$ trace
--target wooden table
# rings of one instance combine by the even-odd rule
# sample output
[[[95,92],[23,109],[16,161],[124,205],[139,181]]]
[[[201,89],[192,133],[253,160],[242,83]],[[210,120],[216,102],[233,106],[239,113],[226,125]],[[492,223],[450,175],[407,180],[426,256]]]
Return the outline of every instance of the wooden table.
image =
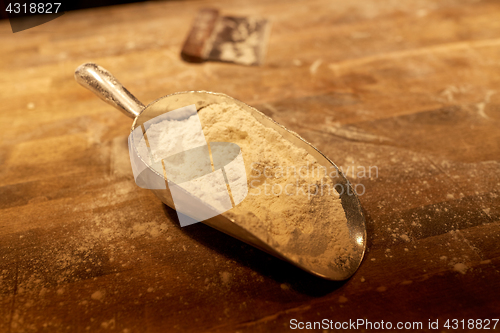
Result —
[[[364,319],[374,322],[423,322],[423,330],[428,330],[428,322],[438,320],[441,332],[447,319],[483,319],[500,317],[500,271],[500,4],[496,1],[343,1],[337,0],[232,2],[213,0],[205,2],[152,2],[72,12],[36,28],[13,34],[7,21],[0,22],[0,113],[0,332],[227,332],[289,331],[290,321],[344,321]],[[74,82],[73,70],[86,61],[97,62],[114,73],[145,104],[168,93],[189,90],[221,91],[256,107],[311,142],[345,169],[357,188],[367,217],[368,251],[360,268],[351,279],[342,283],[323,281],[200,223],[180,229],[175,212],[165,206],[150,192],[134,185],[126,146],[131,121]],[[180,49],[198,8],[211,5],[230,15],[261,15],[273,21],[266,61],[260,68],[220,63],[189,64],[180,60]],[[365,167],[367,175],[357,173]]]

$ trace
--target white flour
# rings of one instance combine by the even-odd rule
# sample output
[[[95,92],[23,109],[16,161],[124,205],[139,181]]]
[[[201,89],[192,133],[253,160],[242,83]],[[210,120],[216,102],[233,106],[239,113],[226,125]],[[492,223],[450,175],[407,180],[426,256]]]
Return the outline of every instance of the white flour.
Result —
[[[238,144],[241,148],[246,169],[249,192],[245,200],[227,213],[246,228],[263,239],[267,240],[296,261],[308,265],[322,265],[347,264],[354,253],[354,249],[350,241],[346,217],[338,195],[334,188],[331,178],[326,176],[321,167],[312,156],[303,149],[295,146],[285,139],[276,131],[261,124],[249,113],[235,104],[212,104],[200,110],[199,115],[204,134],[208,142],[230,142]]]

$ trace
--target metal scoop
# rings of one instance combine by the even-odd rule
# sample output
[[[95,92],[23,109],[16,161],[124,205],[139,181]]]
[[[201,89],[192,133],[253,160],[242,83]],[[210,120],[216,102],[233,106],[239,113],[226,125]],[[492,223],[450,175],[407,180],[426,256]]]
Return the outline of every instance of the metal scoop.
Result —
[[[201,222],[279,258],[289,262],[314,275],[331,280],[343,280],[352,276],[361,263],[366,247],[366,236],[365,219],[358,199],[349,182],[335,164],[309,143],[295,133],[280,125],[259,111],[233,98],[223,94],[203,91],[193,91],[176,93],[162,97],[145,106],[138,100],[113,77],[108,71],[94,63],[87,63],[78,67],[75,72],[75,78],[77,82],[94,93],[103,100],[134,120],[132,126],[132,131],[146,122],[169,111],[194,104],[198,111],[204,107],[216,103],[224,103],[235,104],[248,112],[258,121],[265,126],[275,130],[294,145],[304,149],[317,160],[319,164],[327,169],[329,175],[332,170],[338,176],[334,181],[345,189],[340,194],[341,203],[346,215],[352,252],[349,261],[341,263],[333,260],[309,261],[302,258],[300,252],[291,253],[280,247],[270,237],[266,237],[261,233],[256,233],[245,227],[245,224],[229,211]],[[171,208],[176,209],[170,191],[166,190],[152,190],[159,199]],[[333,248],[325,248],[325,244],[311,240],[307,246],[309,253],[325,253]],[[159,176],[163,176],[154,171]]]

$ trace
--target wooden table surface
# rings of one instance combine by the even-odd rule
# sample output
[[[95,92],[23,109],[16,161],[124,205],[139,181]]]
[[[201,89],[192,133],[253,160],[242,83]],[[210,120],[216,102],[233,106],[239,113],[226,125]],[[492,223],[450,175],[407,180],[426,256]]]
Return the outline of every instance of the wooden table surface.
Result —
[[[0,164],[0,332],[260,332],[289,330],[291,318],[303,321],[366,319],[373,322],[421,321],[426,331],[430,320],[439,320],[440,332],[446,320],[500,318],[500,3],[496,1],[394,1],[288,0],[224,1],[212,0],[205,2],[150,2],[73,12],[38,27],[13,34],[7,21],[0,22]],[[368,251],[360,268],[352,278],[342,283],[321,280],[200,223],[181,229],[174,211],[164,206],[151,192],[134,185],[126,142],[132,121],[78,85],[73,78],[74,68],[84,62],[95,61],[115,74],[126,87],[145,103],[175,91],[204,90],[223,92],[255,107],[304,137],[342,167],[356,184],[367,219]],[[180,59],[180,49],[198,8],[212,5],[228,15],[261,15],[273,21],[265,64],[257,68],[221,63],[188,64]]]

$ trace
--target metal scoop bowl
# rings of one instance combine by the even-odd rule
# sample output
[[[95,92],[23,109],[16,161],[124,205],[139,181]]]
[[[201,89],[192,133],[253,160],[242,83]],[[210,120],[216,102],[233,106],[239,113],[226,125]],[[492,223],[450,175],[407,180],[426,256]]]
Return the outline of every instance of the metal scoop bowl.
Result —
[[[312,274],[330,280],[342,281],[353,275],[358,268],[363,258],[366,247],[366,234],[365,219],[358,199],[349,182],[335,164],[313,146],[295,133],[280,125],[256,109],[244,103],[224,94],[202,91],[192,91],[176,93],[162,97],[145,106],[126,89],[108,71],[94,63],[85,63],[77,68],[75,72],[75,78],[77,82],[94,93],[107,103],[115,107],[129,117],[134,119],[131,132],[148,121],[167,112],[194,104],[197,111],[211,104],[218,103],[235,104],[252,115],[259,122],[266,127],[272,128],[293,144],[304,149],[315,158],[319,165],[323,166],[328,172],[333,171],[337,175],[335,182],[344,189],[340,194],[341,203],[346,215],[349,234],[349,242],[352,249],[348,262],[339,263],[333,260],[316,262],[304,259],[299,251],[292,253],[281,247],[264,232],[258,232],[248,227],[235,215],[230,210],[201,222],[264,251],[283,260],[287,261]],[[174,209],[175,207],[168,185],[166,189],[153,189],[154,194],[165,204]],[[323,244],[311,240],[307,246],[309,253],[326,253],[329,249]],[[163,176],[151,168],[152,173],[164,180]]]

